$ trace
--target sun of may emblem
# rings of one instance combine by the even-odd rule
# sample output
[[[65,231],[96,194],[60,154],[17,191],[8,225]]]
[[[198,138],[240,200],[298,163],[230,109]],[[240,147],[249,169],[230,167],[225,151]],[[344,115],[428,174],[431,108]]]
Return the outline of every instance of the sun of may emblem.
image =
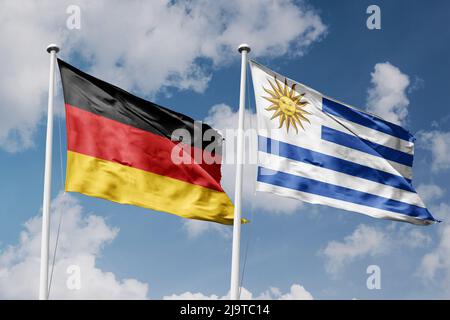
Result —
[[[275,84],[268,80],[272,90],[263,87],[264,91],[271,95],[268,97],[261,97],[272,103],[272,104],[264,110],[274,111],[271,120],[279,117],[279,129],[284,125],[286,126],[286,131],[289,132],[290,127],[293,127],[298,134],[298,126],[305,130],[302,122],[310,122],[305,116],[312,113],[310,113],[304,109],[308,102],[302,100],[304,97],[305,93],[297,95],[295,90],[296,84],[294,83],[291,88],[287,84],[287,79],[284,80],[284,86],[275,78]]]

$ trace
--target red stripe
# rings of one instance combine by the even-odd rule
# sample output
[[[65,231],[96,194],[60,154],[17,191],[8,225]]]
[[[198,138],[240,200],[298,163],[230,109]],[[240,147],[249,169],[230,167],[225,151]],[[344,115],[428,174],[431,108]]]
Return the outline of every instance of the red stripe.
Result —
[[[69,150],[124,165],[166,176],[219,191],[223,191],[220,185],[221,171],[220,173],[221,163],[209,164],[176,164],[171,160],[172,149],[178,144],[165,137],[118,122],[70,105],[66,104],[66,113],[68,148]],[[208,153],[200,149],[184,145],[185,148],[190,149],[193,156],[195,151],[200,152],[204,156]]]

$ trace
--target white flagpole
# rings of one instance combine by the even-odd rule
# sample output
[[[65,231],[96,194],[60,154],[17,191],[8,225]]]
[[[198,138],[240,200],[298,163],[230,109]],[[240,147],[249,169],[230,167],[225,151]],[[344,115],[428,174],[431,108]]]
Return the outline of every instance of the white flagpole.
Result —
[[[48,300],[48,268],[49,246],[50,209],[51,191],[52,165],[53,124],[53,106],[55,83],[55,76],[56,54],[59,50],[58,46],[54,44],[50,44],[47,48],[47,51],[50,55],[50,77],[49,82],[48,105],[47,127],[46,138],[45,167],[44,180],[43,207],[41,249],[40,274],[39,300]]]
[[[235,197],[234,202],[235,206],[234,213],[233,238],[232,247],[232,261],[231,276],[230,299],[233,300],[239,300],[240,296],[239,294],[240,262],[240,242],[241,220],[241,211],[242,181],[243,161],[244,123],[245,101],[246,76],[247,64],[247,55],[251,49],[247,44],[241,44],[238,48],[238,50],[241,54],[241,70],[240,89],[239,112],[239,116],[237,142],[236,172],[235,189]]]

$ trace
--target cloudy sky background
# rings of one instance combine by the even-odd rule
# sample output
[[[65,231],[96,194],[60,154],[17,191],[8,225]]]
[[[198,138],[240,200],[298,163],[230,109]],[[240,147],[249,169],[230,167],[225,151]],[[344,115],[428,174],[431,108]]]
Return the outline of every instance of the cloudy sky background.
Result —
[[[382,13],[382,30],[370,31],[366,27],[368,1],[352,0],[339,1],[309,0],[193,1],[188,4],[168,1],[14,1],[2,0],[0,15],[0,159],[1,171],[0,198],[0,298],[37,298],[38,286],[45,124],[49,58],[44,48],[53,41],[61,45],[60,57],[79,68],[141,96],[198,119],[204,119],[220,130],[236,127],[240,65],[236,46],[244,41],[252,46],[251,57],[282,74],[306,84],[329,96],[375,113],[408,128],[417,137],[414,170],[414,183],[433,214],[444,222],[438,225],[421,227],[381,220],[339,210],[311,205],[267,194],[254,194],[254,167],[246,165],[244,175],[244,215],[253,221],[242,228],[242,251],[245,268],[242,294],[244,298],[311,299],[450,298],[450,226],[449,222],[450,114],[447,105],[450,31],[446,25],[450,4],[445,1],[377,1]],[[186,220],[170,215],[62,192],[65,161],[65,133],[62,94],[58,75],[54,145],[51,252],[53,252],[60,215],[62,222],[50,298],[118,298],[155,299],[196,298],[219,299],[228,295],[231,254],[231,229],[217,224]],[[81,30],[69,30],[66,26],[68,5],[78,5],[81,10]],[[381,270],[381,290],[367,290],[368,265],[378,265]],[[81,290],[68,290],[67,267],[78,265],[81,272]],[[246,127],[255,126],[254,101],[249,80]],[[225,189],[233,196],[234,167],[226,164],[223,168]]]

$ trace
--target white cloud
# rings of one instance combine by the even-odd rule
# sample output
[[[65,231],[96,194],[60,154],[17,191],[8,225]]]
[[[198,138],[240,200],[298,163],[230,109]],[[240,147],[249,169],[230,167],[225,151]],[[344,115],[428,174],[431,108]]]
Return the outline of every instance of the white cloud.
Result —
[[[375,64],[374,73],[371,73],[371,81],[372,85],[368,92],[367,106],[369,111],[381,117],[386,120],[399,124],[403,124],[408,114],[408,109],[409,101],[406,95],[407,89],[410,83],[409,77],[401,72],[400,69],[388,62]]]
[[[49,61],[48,55],[44,48],[51,42],[62,42],[63,36],[59,32],[59,28],[55,28],[55,22],[63,25],[64,20],[58,17],[58,9],[60,9],[60,15],[65,12],[65,8],[49,1],[40,8],[37,2],[20,3],[16,1],[2,1],[2,10],[0,10],[0,39],[3,48],[0,52],[1,69],[0,78],[0,130],[0,146],[11,152],[31,147],[33,143],[33,135],[36,125],[43,115],[45,93],[48,89]]]
[[[439,288],[444,290],[447,298],[450,297],[450,225],[447,223],[443,223],[439,229],[439,241],[436,247],[424,256],[421,262],[418,274],[429,284],[434,284]],[[450,206],[445,204],[440,207],[440,209],[448,214],[450,211]]]
[[[231,238],[232,234],[232,227],[225,225],[220,224],[206,221],[189,219],[183,219],[183,225],[187,233],[190,238],[195,238],[207,232],[213,232],[222,236],[227,239]]]
[[[104,271],[96,265],[96,261],[105,245],[111,242],[117,235],[119,229],[108,226],[104,218],[91,214],[87,215],[74,197],[67,194],[61,194],[52,202],[51,217],[53,222],[51,226],[51,240],[56,239],[58,217],[63,213],[63,218],[56,258],[50,298],[55,299],[146,299],[148,290],[148,285],[135,279],[118,279],[113,273]],[[0,251],[0,299],[36,299],[38,294],[41,232],[41,216],[39,215],[27,221],[24,225],[25,229],[21,232],[19,242]],[[81,278],[81,288],[77,290],[69,290],[66,284],[70,276],[67,272],[67,267],[74,265],[79,267]],[[54,244],[50,252],[53,252]]]
[[[242,300],[253,300],[251,299],[260,300],[313,300],[313,296],[302,286],[298,284],[293,284],[290,288],[289,292],[283,294],[280,289],[274,287],[270,287],[269,289],[254,297],[254,296],[251,292],[244,288],[241,288],[241,296],[240,296]],[[219,296],[214,294],[208,295],[201,293],[196,293],[186,292],[179,295],[175,294],[168,296],[164,296],[163,299],[168,300],[222,300],[229,299],[229,293],[224,296]]]
[[[449,205],[446,203],[443,202],[439,204],[439,205],[431,207],[431,211],[436,214],[437,217],[447,217],[450,212],[450,205]]]
[[[318,15],[302,3],[296,4],[291,0],[256,0],[246,1],[232,0],[184,2],[154,1],[75,1],[28,1],[24,3],[12,0],[2,1],[0,16],[0,40],[6,47],[0,53],[1,68],[0,79],[0,111],[2,115],[0,122],[0,147],[11,152],[23,150],[33,145],[34,132],[45,111],[49,60],[45,47],[52,42],[60,43],[62,49],[60,56],[66,58],[78,56],[91,66],[88,71],[99,77],[145,96],[150,96],[167,86],[198,91],[204,90],[211,79],[211,72],[238,57],[236,48],[239,43],[245,41],[252,45],[252,57],[268,56],[273,57],[285,54],[301,55],[310,44],[320,39],[327,31]],[[67,5],[79,4],[81,11],[81,30],[66,30]]]
[[[272,287],[268,290],[259,295],[256,299],[275,300],[273,299],[280,300],[313,300],[313,296],[302,286],[298,284],[294,284],[290,287],[290,291],[284,294],[277,288]]]
[[[226,295],[221,297],[215,294],[207,295],[199,292],[195,293],[192,293],[188,291],[189,292],[185,292],[178,295],[177,294],[173,294],[169,296],[165,296],[164,295],[163,300],[228,300],[229,298],[229,293]],[[251,300],[253,295],[246,289],[242,287],[241,289],[241,293],[240,298],[243,300]]]
[[[422,184],[417,187],[417,191],[420,196],[425,203],[431,202],[434,200],[438,199],[443,196],[444,191],[442,188],[437,185],[433,184]]]
[[[174,294],[169,296],[164,296],[163,299],[166,300],[218,300],[219,298],[217,295],[213,294],[209,296],[199,292],[197,293],[186,292],[179,295]]]
[[[412,249],[416,248],[425,247],[429,246],[432,242],[432,241],[431,237],[427,234],[421,231],[415,227],[414,226],[412,230],[411,228],[408,232],[400,231],[397,235],[398,240],[394,240],[392,241],[397,241],[397,243],[401,246]]]
[[[334,274],[339,273],[345,264],[350,262],[359,257],[366,256],[374,256],[381,255],[386,250],[385,243],[387,236],[381,231],[373,227],[365,225],[359,225],[351,235],[346,236],[342,242],[336,241],[332,241],[328,243],[323,252],[327,259],[326,268],[327,272]]]
[[[404,225],[397,228],[397,223],[393,223],[384,229],[374,227],[361,224],[349,235],[344,238],[343,241],[330,241],[320,253],[327,259],[325,266],[327,272],[334,276],[338,275],[342,271],[344,266],[358,259],[369,257],[378,257],[390,253],[396,248],[409,248],[411,249],[428,246],[431,242],[430,236],[413,227]]]
[[[435,131],[423,131],[418,134],[419,146],[431,152],[432,157],[431,160],[431,165],[432,171],[437,172],[441,170],[445,170],[450,168],[450,132],[448,132],[433,130]]]

